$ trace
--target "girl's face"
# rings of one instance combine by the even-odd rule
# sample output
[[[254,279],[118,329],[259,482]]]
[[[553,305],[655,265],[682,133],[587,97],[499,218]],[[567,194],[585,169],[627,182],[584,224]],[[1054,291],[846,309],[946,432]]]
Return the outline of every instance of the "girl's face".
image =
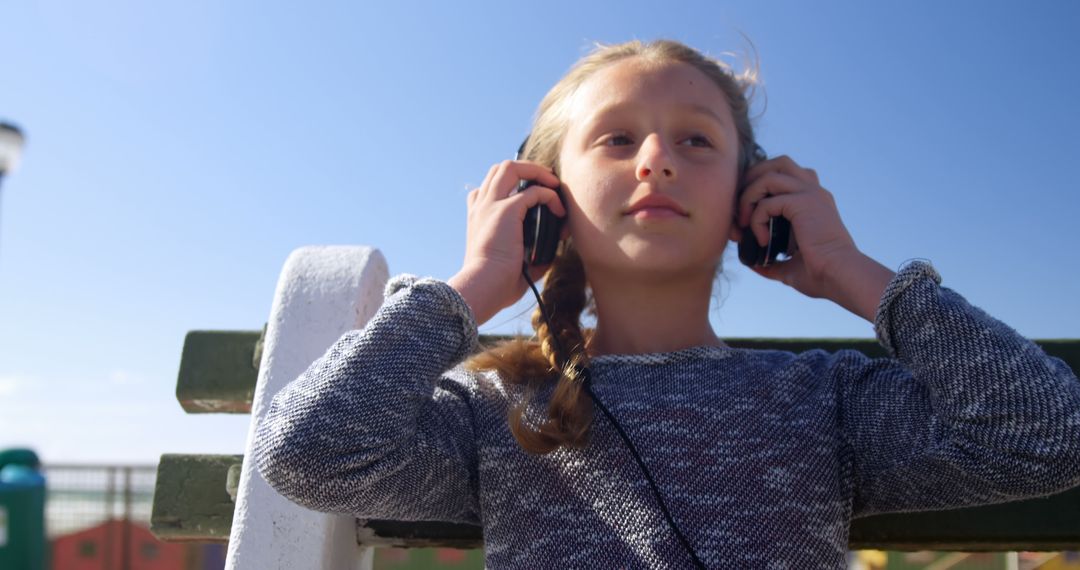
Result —
[[[738,140],[730,109],[723,93],[707,76],[690,65],[681,63],[649,64],[635,57],[617,62],[595,73],[580,87],[571,103],[570,124],[559,153],[560,179],[565,188],[569,231],[590,275],[600,271],[623,273],[629,270],[654,275],[678,273],[707,274],[710,281],[731,233],[736,187]]]

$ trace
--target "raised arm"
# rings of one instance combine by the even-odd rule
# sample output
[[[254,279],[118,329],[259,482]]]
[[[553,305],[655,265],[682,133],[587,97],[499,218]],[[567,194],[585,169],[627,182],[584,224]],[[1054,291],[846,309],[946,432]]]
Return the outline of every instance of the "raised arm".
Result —
[[[834,354],[829,365],[839,387],[842,430],[853,454],[855,489],[854,517],[879,513],[940,509],[1010,501],[1056,493],[1080,485],[1080,381],[1062,360],[1047,356],[1038,346],[947,288],[940,287],[941,278],[930,264],[920,261],[906,265],[886,287],[874,322],[877,336],[892,358],[870,359],[852,350]]]
[[[268,413],[257,429],[256,460],[261,474],[278,492],[301,505],[324,512],[347,513],[364,518],[479,523],[477,462],[473,417],[468,398],[474,386],[469,377],[443,374],[470,353],[477,339],[475,319],[458,293],[441,281],[398,276],[387,285],[384,304],[364,329],[347,332],[318,360],[274,397]]]

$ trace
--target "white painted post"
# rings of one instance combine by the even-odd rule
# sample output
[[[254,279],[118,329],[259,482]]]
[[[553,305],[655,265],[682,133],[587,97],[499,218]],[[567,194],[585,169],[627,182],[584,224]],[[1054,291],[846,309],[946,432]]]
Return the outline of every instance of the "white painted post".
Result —
[[[257,424],[264,416],[275,393],[301,374],[345,332],[364,326],[381,305],[388,272],[386,261],[377,249],[359,246],[325,246],[297,248],[288,258],[279,279],[265,336],[261,363],[252,404],[251,419],[225,566],[229,570],[268,569],[347,569],[368,570],[372,569],[373,549],[359,547],[355,518],[315,512],[296,505],[273,490],[258,473],[253,460],[253,440]]]

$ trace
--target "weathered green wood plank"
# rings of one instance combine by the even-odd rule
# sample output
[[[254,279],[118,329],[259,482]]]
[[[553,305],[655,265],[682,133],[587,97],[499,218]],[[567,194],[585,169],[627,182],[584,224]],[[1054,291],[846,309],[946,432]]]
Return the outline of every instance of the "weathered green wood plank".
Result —
[[[186,413],[250,413],[261,355],[262,333],[258,331],[191,331],[186,336],[182,352],[176,392],[177,398]]]
[[[1059,551],[1080,549],[1080,486],[1059,494],[1027,500],[953,510],[910,513],[887,514],[857,519],[851,524],[849,540],[852,549],[874,549],[904,551],[930,550],[975,552],[982,551]]]
[[[256,382],[261,353],[261,331],[192,331],[186,336],[177,387],[177,398],[187,413],[249,413]],[[731,347],[790,351],[797,353],[818,348],[831,352],[843,349],[854,349],[874,358],[887,356],[884,350],[874,339],[812,338],[732,338],[725,340]],[[1080,370],[1080,339],[1045,339],[1034,341],[1049,354],[1062,359],[1075,371]],[[502,335],[481,335],[481,343],[486,346],[513,337]]]
[[[1080,549],[1080,487],[1051,496],[994,505],[942,511],[880,515],[854,520],[850,528],[849,548],[854,549],[967,551],[1055,551]],[[163,455],[159,470],[150,529],[164,541],[200,540],[226,541],[231,527],[233,504],[226,490],[230,467],[241,463],[241,456],[199,456]],[[357,537],[360,544],[417,548],[444,547],[467,549],[482,548],[482,529],[478,526],[438,522],[406,522],[379,520],[358,520]],[[237,473],[234,467],[232,477],[235,482]]]
[[[228,540],[233,518],[234,501],[227,489],[230,468],[242,463],[243,455],[197,455],[163,454],[159,462],[152,507],[151,522],[151,532],[161,540],[173,542],[182,541],[201,541],[224,542]]]

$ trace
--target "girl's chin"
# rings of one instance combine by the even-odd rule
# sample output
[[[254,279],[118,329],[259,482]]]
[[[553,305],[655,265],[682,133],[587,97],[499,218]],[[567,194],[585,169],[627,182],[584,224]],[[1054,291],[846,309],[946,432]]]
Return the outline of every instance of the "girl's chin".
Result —
[[[688,251],[683,244],[673,247],[665,247],[655,244],[624,248],[610,254],[597,256],[592,259],[583,258],[587,271],[590,269],[625,275],[637,274],[650,277],[659,277],[664,275],[679,276],[686,276],[700,273],[711,278],[722,258],[723,247],[712,252]]]
[[[640,237],[633,236],[620,242],[617,247],[624,256],[631,259],[645,261],[659,257],[673,261],[680,260],[687,263],[700,264],[704,258],[714,255],[718,258],[723,254],[727,241],[717,238],[715,247],[707,249],[703,246],[709,238],[701,238],[689,239],[683,236],[648,235]]]

